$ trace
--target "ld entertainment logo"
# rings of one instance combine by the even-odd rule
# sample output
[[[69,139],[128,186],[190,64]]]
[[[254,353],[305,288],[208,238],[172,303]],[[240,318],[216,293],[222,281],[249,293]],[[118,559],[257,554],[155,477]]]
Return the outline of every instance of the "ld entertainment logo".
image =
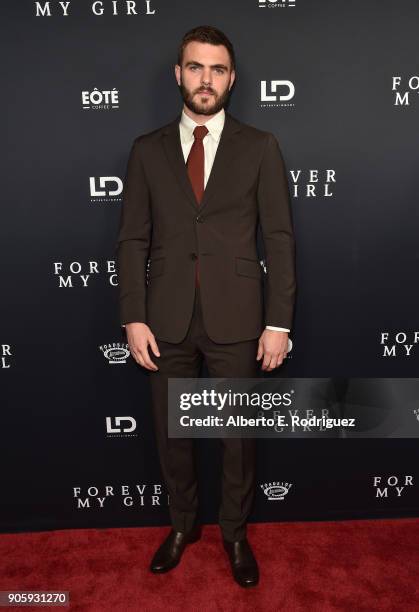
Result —
[[[283,500],[288,493],[293,483],[277,482],[273,482],[271,483],[265,483],[260,485],[260,486],[267,497],[269,501]]]
[[[109,437],[135,437],[139,434],[133,434],[132,432],[136,430],[136,421],[133,417],[127,416],[119,416],[115,417],[107,416],[106,419],[106,430]],[[123,423],[127,423],[124,427]]]
[[[123,187],[122,181],[119,177],[111,176],[106,176],[104,177],[89,177],[90,189],[91,202],[118,202],[122,201],[122,197],[116,197],[122,193]]]
[[[294,97],[295,92],[295,88],[292,82],[288,80],[273,80],[269,82],[269,94],[267,81],[261,81],[261,107],[286,106],[294,106],[294,103],[287,102]]]

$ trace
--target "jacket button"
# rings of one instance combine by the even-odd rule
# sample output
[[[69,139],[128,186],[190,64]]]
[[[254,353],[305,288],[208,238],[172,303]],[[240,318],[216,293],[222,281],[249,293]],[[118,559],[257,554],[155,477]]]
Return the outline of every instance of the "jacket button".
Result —
[[[203,218],[199,216],[197,216],[196,219],[196,221],[201,223],[204,222]]]

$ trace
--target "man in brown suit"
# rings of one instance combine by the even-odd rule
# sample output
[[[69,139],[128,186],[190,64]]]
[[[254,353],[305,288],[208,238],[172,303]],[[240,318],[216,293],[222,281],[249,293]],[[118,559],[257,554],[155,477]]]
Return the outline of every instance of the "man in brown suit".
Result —
[[[296,286],[294,237],[286,170],[277,140],[272,134],[241,122],[224,110],[235,78],[235,55],[230,41],[219,29],[201,25],[184,35],[179,49],[175,75],[184,103],[182,113],[167,125],[136,138],[131,148],[124,185],[122,210],[116,252],[119,285],[121,325],[125,326],[131,353],[138,364],[150,371],[153,416],[161,467],[169,494],[172,529],[153,557],[150,568],[153,572],[166,572],[177,565],[186,546],[200,538],[201,527],[197,518],[198,506],[193,439],[168,437],[168,378],[198,377],[204,358],[211,377],[258,377],[260,370],[271,371],[282,363],[286,353],[293,314]],[[246,535],[246,522],[252,506],[255,487],[255,439],[230,438],[221,440],[223,448],[222,495],[219,518],[224,548],[230,561],[233,577],[242,586],[257,585],[259,577],[258,566]],[[257,252],[257,230],[259,221],[262,230],[267,270],[265,284]]]

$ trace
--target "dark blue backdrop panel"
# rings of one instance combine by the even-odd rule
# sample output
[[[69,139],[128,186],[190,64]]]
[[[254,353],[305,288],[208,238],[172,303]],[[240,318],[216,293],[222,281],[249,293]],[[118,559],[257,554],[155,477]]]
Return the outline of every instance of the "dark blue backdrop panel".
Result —
[[[0,328],[0,376],[2,411],[1,530],[6,531],[70,527],[169,524],[168,501],[159,465],[152,425],[148,376],[132,359],[119,324],[114,252],[121,208],[121,189],[132,139],[175,118],[182,106],[174,75],[177,47],[184,32],[198,24],[213,24],[226,32],[237,49],[237,78],[228,110],[239,119],[276,134],[287,166],[297,243],[298,295],[291,353],[274,376],[415,377],[418,370],[418,166],[417,2],[406,0],[401,7],[389,0],[363,2],[234,0],[227,2],[136,0],[136,14],[127,14],[127,3],[70,1],[65,16],[59,1],[2,3],[4,77],[3,191],[0,270],[2,289]],[[289,439],[258,441],[258,486],[252,521],[416,515],[419,507],[417,487],[418,445],[416,439]],[[204,521],[217,521],[220,459],[217,439],[197,443],[201,486],[201,510]],[[283,499],[273,499],[269,492],[276,482],[283,486]]]

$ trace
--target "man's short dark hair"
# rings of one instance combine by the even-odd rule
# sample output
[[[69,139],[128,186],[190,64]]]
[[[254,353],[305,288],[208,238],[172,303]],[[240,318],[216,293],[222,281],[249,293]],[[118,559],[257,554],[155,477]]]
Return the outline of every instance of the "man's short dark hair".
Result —
[[[184,35],[178,50],[178,65],[182,65],[184,49],[188,43],[194,41],[208,43],[214,45],[224,45],[227,49],[230,57],[231,65],[231,70],[235,69],[235,55],[233,45],[225,34],[220,30],[214,27],[206,25],[201,25],[190,30]]]

